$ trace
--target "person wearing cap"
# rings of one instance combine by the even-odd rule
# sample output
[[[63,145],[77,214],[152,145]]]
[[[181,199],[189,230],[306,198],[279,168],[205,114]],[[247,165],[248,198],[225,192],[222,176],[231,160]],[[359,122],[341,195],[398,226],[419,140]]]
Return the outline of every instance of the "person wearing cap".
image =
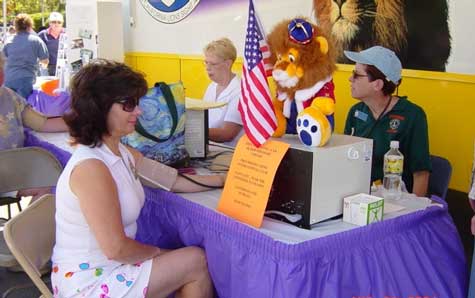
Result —
[[[54,76],[56,71],[57,55],[58,54],[59,38],[62,33],[64,33],[63,25],[64,21],[62,14],[58,12],[52,12],[49,17],[49,27],[39,32],[38,35],[43,41],[46,45],[48,49],[49,54],[48,75]]]
[[[232,66],[237,56],[236,48],[228,38],[222,38],[213,41],[206,45],[203,51],[205,56],[204,62],[207,74],[212,81],[205,92],[203,100],[208,102],[225,103],[227,104],[218,108],[209,109],[209,140],[216,142],[223,143],[233,147],[244,132],[242,128],[242,120],[238,108],[238,104],[240,96],[240,79],[236,74],[232,72]]]
[[[33,23],[31,17],[27,14],[22,13],[17,15],[14,22],[15,28],[17,32],[14,36],[8,39],[2,51],[7,58],[5,70],[5,85],[16,92],[23,97],[26,98],[32,93],[39,61],[45,68],[48,63],[48,51],[45,44],[36,34],[32,29]]]
[[[346,134],[373,139],[373,158],[371,178],[373,182],[383,179],[383,161],[384,155],[389,149],[390,141],[395,140],[399,141],[401,152],[404,156],[403,180],[408,191],[421,197],[427,195],[428,183],[431,166],[429,150],[428,129],[426,115],[422,108],[408,100],[406,96],[392,95],[401,82],[402,64],[393,51],[380,46],[375,46],[360,52],[344,51],[345,56],[356,63],[355,68],[350,77],[352,97],[361,101],[352,107],[347,116],[344,132]]]

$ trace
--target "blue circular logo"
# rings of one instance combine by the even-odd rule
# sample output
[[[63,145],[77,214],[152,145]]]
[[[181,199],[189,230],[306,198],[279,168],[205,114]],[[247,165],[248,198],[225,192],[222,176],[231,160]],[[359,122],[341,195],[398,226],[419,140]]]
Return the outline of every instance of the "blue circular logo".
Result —
[[[190,14],[198,4],[199,4],[200,0],[140,0],[141,4],[150,15],[157,20],[163,23],[171,24],[172,23],[176,23],[182,20]]]

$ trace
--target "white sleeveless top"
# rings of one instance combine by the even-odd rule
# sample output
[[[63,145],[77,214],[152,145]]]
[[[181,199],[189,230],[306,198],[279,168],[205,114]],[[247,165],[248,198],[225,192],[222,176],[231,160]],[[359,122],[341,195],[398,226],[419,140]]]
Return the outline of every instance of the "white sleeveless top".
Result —
[[[127,237],[134,239],[137,231],[137,219],[145,200],[144,190],[139,180],[134,175],[135,162],[133,157],[123,144],[119,144],[119,150],[122,157],[116,156],[104,143],[102,146],[91,148],[83,145],[79,145],[68,162],[58,181],[56,192],[56,241],[52,255],[53,267],[51,278],[55,297],[98,297],[103,294],[109,297],[145,297],[152,264],[151,259],[139,264],[127,265],[109,259],[104,255],[81,210],[77,196],[72,192],[69,183],[72,170],[85,159],[99,159],[108,167],[116,185],[120,204],[122,221]]]
[[[81,211],[78,199],[75,194],[71,191],[69,182],[72,170],[81,162],[87,159],[99,159],[108,167],[116,184],[121,208],[122,221],[126,235],[134,240],[137,229],[136,221],[144,203],[144,190],[139,180],[135,178],[133,169],[135,162],[133,156],[121,143],[118,148],[123,158],[116,156],[104,143],[102,146],[93,148],[82,145],[78,146],[66,166],[58,181],[56,192],[56,242],[53,255],[53,262],[67,262],[86,257],[95,261],[104,260],[108,258],[102,253],[96,240]]]

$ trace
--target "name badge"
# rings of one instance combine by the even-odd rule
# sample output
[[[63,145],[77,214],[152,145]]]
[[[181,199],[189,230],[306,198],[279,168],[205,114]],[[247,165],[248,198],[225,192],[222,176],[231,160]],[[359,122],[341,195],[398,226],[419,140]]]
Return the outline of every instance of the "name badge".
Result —
[[[361,120],[366,122],[368,118],[368,114],[365,113],[361,111],[357,110],[356,110],[354,114],[355,117]]]

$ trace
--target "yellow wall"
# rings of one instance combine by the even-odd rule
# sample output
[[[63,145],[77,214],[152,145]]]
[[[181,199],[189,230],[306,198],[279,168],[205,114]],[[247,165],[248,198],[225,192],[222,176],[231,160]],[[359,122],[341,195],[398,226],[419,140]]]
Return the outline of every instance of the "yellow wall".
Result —
[[[467,75],[448,73],[408,70],[403,70],[403,82],[399,90],[399,95],[408,95],[411,101],[421,106],[425,111],[428,117],[430,148],[431,154],[443,156],[451,161],[453,171],[450,188],[466,192],[469,184],[473,153],[473,147],[475,136],[475,75]],[[185,84],[187,97],[201,98],[210,81],[204,69],[202,56],[188,56],[168,54],[136,53],[127,53],[125,60],[127,64],[136,69],[145,73],[150,86],[159,81],[174,82],[180,80]],[[347,111],[357,101],[351,98],[348,78],[353,68],[351,65],[339,65],[338,69],[334,76],[334,80],[336,88],[336,131],[341,133],[343,129]],[[240,59],[233,67],[235,72],[240,73],[242,64]]]

